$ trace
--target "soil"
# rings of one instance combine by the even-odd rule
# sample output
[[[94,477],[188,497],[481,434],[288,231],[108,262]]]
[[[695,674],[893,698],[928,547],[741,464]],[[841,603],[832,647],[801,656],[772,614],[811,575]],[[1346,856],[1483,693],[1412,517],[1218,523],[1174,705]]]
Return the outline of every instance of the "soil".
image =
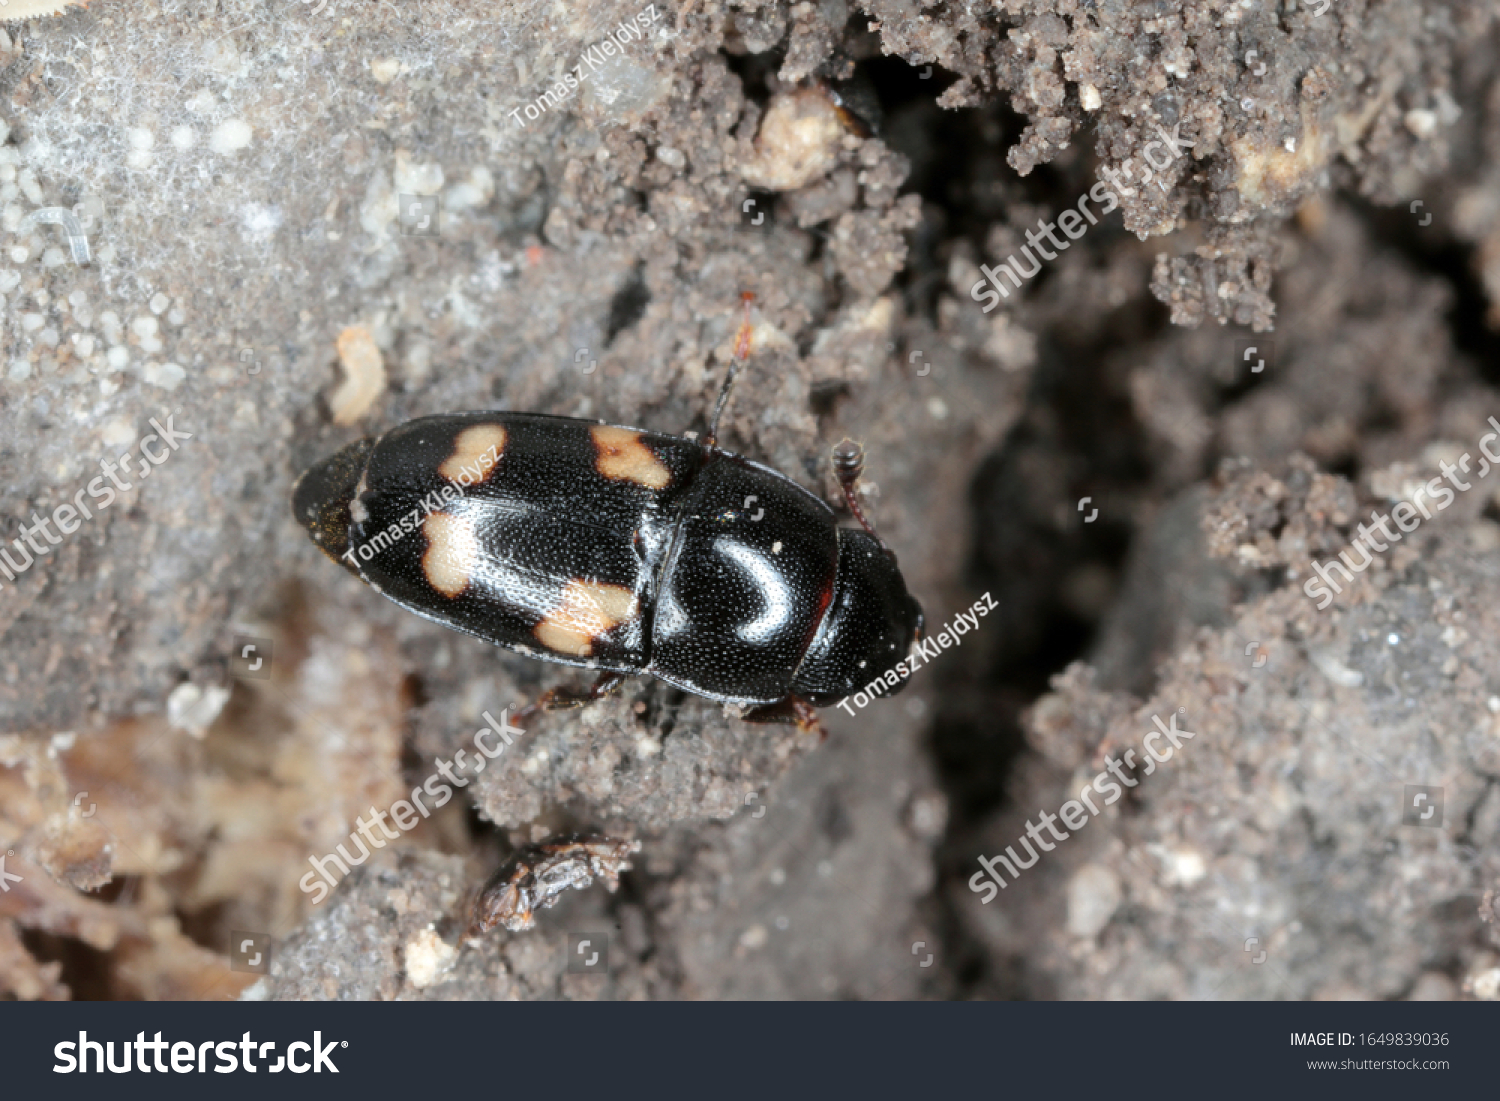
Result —
[[[0,545],[18,557],[0,580],[0,853],[0,996],[26,998],[1500,998],[1493,892],[1500,872],[1500,481],[1477,465],[1500,400],[1500,22],[1486,1],[1010,0],[983,9],[896,1],[648,5],[254,0],[100,0],[0,26]],[[492,715],[583,679],[579,671],[514,656],[406,613],[325,560],[289,511],[291,485],[311,463],[416,416],[470,409],[527,410],[700,434],[751,292],[752,341],[720,442],[837,501],[829,453],[847,435],[865,445],[861,503],[894,551],[935,635],[987,598],[995,607],[895,698],[821,713],[829,736],[745,721],[649,678],[583,710],[548,713],[437,808],[327,884],[311,870],[470,743]],[[984,893],[980,860],[1004,854],[1161,725],[1180,744],[1003,887]],[[494,872],[579,837],[605,838],[629,865],[574,869],[518,927],[471,928],[474,900]],[[1370,524],[1468,455],[1470,485],[1371,560],[1324,608],[1303,587]],[[986,312],[975,289],[1102,183],[1118,200],[1060,246]],[[103,501],[87,487],[155,432],[162,464]],[[22,531],[80,499],[89,514],[56,538]]]

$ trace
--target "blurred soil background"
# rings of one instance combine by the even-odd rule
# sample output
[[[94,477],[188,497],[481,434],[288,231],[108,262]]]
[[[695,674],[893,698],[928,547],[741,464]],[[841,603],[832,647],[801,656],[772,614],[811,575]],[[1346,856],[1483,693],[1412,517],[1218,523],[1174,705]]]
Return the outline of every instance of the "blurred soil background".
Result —
[[[1367,517],[1470,453],[1500,409],[1500,21],[1489,0],[1009,0],[982,6],[889,1],[655,5],[257,0],[96,0],[86,8],[10,0],[0,55],[0,540],[66,502],[167,416],[192,439],[0,589],[0,853],[0,996],[24,998],[1497,998],[1500,988],[1493,894],[1500,870],[1500,480],[1491,471],[1319,609],[1301,590],[1311,561],[1333,558]],[[497,713],[580,674],[507,654],[403,612],[325,560],[289,515],[290,485],[315,458],[421,414],[490,408],[591,417],[668,432],[700,430],[734,343],[741,291],[754,292],[754,346],[721,438],[833,500],[829,449],[847,434],[867,447],[865,501],[936,628],[989,593],[998,607],[895,700],[825,714],[829,740],[737,721],[712,704],[647,680],[590,709],[547,715],[431,818],[374,854],[318,905],[297,883],[365,817],[409,793]],[[524,846],[582,831],[642,842],[617,891],[571,891],[530,930],[465,937],[469,900],[491,871]],[[998,854],[1169,715],[1193,735],[1174,756],[987,904],[968,886],[979,856]],[[969,293],[981,274],[1112,173],[1122,202],[987,315]],[[73,210],[90,240],[91,262],[75,264],[64,228],[26,219],[42,207]],[[1442,789],[1437,822],[1406,824],[1407,786]],[[608,942],[608,974],[569,970],[581,935]],[[1179,137],[1183,153],[1142,180],[1147,145]],[[248,936],[270,948],[256,968],[236,951]]]

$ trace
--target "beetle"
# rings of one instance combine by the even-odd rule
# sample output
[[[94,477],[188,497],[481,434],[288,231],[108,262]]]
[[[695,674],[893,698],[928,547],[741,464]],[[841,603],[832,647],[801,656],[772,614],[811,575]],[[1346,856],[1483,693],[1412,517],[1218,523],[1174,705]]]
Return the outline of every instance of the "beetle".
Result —
[[[577,418],[522,412],[468,412],[422,417],[352,443],[308,469],[293,490],[293,512],[323,552],[378,592],[419,615],[529,657],[601,671],[588,692],[552,689],[517,715],[579,706],[610,693],[626,675],[648,674],[702,697],[728,704],[749,722],[790,722],[819,730],[815,708],[830,706],[896,671],[873,695],[902,690],[910,672],[901,662],[922,636],[923,612],[907,588],[894,556],[870,526],[854,496],[864,453],[847,439],[834,452],[835,474],[859,529],[840,526],[829,504],[780,472],[717,446],[717,428],[751,339],[749,294],[743,323],[703,441]]]

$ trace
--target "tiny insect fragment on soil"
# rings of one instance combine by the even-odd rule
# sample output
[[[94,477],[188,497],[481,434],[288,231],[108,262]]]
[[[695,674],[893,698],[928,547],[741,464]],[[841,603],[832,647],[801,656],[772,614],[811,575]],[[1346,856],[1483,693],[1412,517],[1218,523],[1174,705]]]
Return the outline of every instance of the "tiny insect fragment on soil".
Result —
[[[598,877],[612,894],[618,887],[619,874],[631,867],[627,857],[641,849],[641,841],[606,838],[575,838],[528,847],[518,852],[492,876],[475,902],[469,928],[470,933],[486,932],[501,924],[514,933],[534,927],[536,910],[552,908],[568,888],[585,889]]]

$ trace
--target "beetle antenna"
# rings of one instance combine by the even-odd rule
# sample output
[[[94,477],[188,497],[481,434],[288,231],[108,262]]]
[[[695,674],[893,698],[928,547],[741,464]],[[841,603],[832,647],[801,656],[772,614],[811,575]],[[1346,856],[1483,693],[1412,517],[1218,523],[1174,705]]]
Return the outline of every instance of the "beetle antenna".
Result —
[[[877,543],[884,552],[894,561],[895,555],[881,538],[863,512],[856,495],[857,483],[863,472],[864,462],[864,450],[861,444],[846,437],[832,451],[832,461],[835,474],[850,511],[863,528]]]
[[[754,296],[752,292],[745,292],[741,295],[744,306],[744,318],[737,333],[734,352],[726,377],[719,392],[711,418],[705,444],[710,449],[716,448],[718,429],[722,415],[726,407],[740,366],[748,356],[752,338],[751,306]]]

